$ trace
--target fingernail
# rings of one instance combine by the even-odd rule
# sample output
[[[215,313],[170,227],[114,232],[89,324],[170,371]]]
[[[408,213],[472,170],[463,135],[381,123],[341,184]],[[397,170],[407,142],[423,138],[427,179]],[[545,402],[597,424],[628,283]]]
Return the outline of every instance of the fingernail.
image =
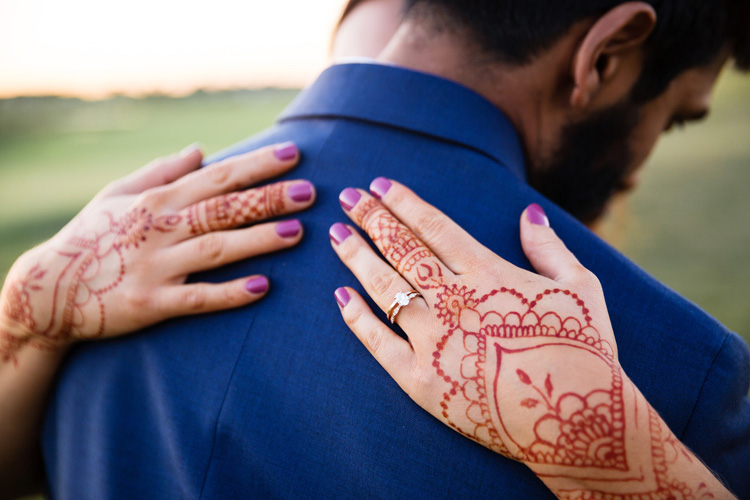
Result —
[[[541,206],[537,204],[531,204],[527,209],[527,213],[528,219],[532,224],[550,227],[550,223],[549,220]]]
[[[346,288],[340,287],[335,292],[335,296],[336,300],[341,308],[346,307],[350,300],[350,295]]]
[[[266,277],[261,276],[249,279],[246,284],[245,287],[247,291],[253,294],[261,294],[266,292],[269,287],[269,283]]]
[[[379,177],[371,182],[370,189],[371,193],[378,199],[382,199],[391,187],[392,183],[387,179],[383,177]]]
[[[361,198],[361,194],[356,190],[352,188],[347,188],[342,191],[339,197],[340,203],[345,210],[349,211],[353,209]]]
[[[196,142],[186,147],[180,151],[179,156],[183,156],[181,157],[187,156],[196,151],[198,151],[202,149],[202,147],[200,143]]]
[[[286,142],[276,146],[274,150],[274,156],[281,161],[288,161],[294,159],[298,153],[298,149],[296,145],[292,142]]]
[[[347,226],[341,223],[336,223],[330,228],[329,233],[330,238],[338,245],[339,245],[349,237],[352,233]]]
[[[300,221],[295,219],[296,220],[291,220],[282,222],[276,225],[276,230],[277,234],[283,238],[291,238],[295,237],[300,233],[301,229],[301,225]]]
[[[298,202],[306,202],[311,200],[313,195],[313,186],[310,182],[306,181],[301,183],[291,185],[288,190],[288,195],[293,201]]]

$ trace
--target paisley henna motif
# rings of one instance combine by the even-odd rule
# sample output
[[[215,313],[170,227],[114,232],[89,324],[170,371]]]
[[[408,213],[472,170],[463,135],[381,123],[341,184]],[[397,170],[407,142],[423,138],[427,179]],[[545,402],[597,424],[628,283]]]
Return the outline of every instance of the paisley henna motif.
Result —
[[[670,478],[669,466],[680,460],[692,461],[691,456],[632,385],[626,385],[613,345],[601,336],[583,300],[573,291],[553,288],[528,297],[514,288],[500,287],[484,295],[466,284],[446,281],[441,264],[432,252],[405,226],[379,202],[371,198],[356,205],[351,214],[356,223],[366,231],[383,255],[401,274],[408,275],[420,290],[434,290],[434,314],[445,330],[433,353],[432,367],[445,387],[436,415],[457,432],[505,456],[526,463],[561,498],[603,500],[694,500],[715,498],[704,483],[692,486]],[[543,362],[548,359],[563,359],[577,370],[557,373]],[[455,364],[456,353],[462,353],[460,365]],[[585,482],[587,491],[574,488]],[[651,450],[646,459],[640,450]]]
[[[625,405],[623,376],[610,344],[600,337],[582,300],[574,293],[564,290],[546,290],[530,301],[514,289],[502,288],[479,298],[467,286],[445,285],[437,295],[436,313],[448,330],[434,351],[433,368],[447,385],[440,407],[443,419],[455,430],[499,453],[527,464],[547,481],[606,477],[599,484],[601,491],[566,492],[562,497],[623,500],[681,498],[687,499],[712,498],[709,491],[695,492],[687,485],[669,479],[666,448],[683,449],[668,429],[663,429],[658,416],[646,403]],[[567,361],[580,368],[580,375],[562,378],[538,361],[546,349],[562,351]],[[579,314],[565,317],[546,307],[546,299],[556,295],[566,297]],[[651,463],[639,463],[627,449],[635,446],[651,448]],[[465,353],[459,367],[441,363],[443,354],[457,349]],[[631,484],[632,494],[612,494],[611,486]],[[519,430],[519,417],[526,423],[526,430]],[[651,434],[635,432],[637,428],[649,428]]]
[[[381,204],[372,199],[355,206],[352,217],[365,230],[389,262],[403,274],[408,272],[421,290],[435,290],[434,314],[445,329],[433,354],[432,368],[446,386],[437,413],[454,430],[501,454],[528,464],[560,498],[607,500],[707,499],[714,497],[704,483],[694,487],[669,478],[669,465],[679,460],[691,460],[690,455],[643,398],[627,393],[624,378],[612,345],[600,335],[583,300],[574,292],[562,289],[547,289],[528,297],[514,288],[501,287],[483,295],[465,284],[447,283],[440,263],[429,249]],[[577,368],[575,375],[557,373],[542,360],[562,358]],[[591,488],[585,491],[569,489],[584,480]],[[636,450],[652,450],[646,462]],[[455,364],[456,353],[463,353],[460,365]],[[545,352],[550,350],[558,351],[550,357]]]

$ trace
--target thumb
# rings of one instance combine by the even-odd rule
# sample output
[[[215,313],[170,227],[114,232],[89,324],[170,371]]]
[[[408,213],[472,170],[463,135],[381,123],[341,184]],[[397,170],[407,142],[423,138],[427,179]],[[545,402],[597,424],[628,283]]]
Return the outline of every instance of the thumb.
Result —
[[[106,194],[107,196],[127,194],[137,194],[152,188],[168,184],[200,168],[203,155],[200,145],[196,143],[184,149],[178,154],[155,160],[124,178],[114,183],[112,188]]]
[[[537,204],[531,204],[524,212],[521,217],[521,241],[524,252],[531,263],[539,274],[559,283],[574,282],[581,278],[582,274],[589,274],[551,228],[549,220],[541,206]]]

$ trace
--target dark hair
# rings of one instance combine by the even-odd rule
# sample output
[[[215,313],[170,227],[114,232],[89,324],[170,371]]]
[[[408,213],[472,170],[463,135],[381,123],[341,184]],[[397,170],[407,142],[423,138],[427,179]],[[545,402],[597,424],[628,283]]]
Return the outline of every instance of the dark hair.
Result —
[[[647,0],[656,10],[658,17],[657,25],[647,42],[643,73],[633,92],[634,101],[645,102],[661,94],[672,80],[688,69],[703,66],[715,60],[723,48],[729,44],[738,67],[750,71],[750,0]],[[417,6],[441,9],[449,21],[468,29],[477,42],[493,57],[500,61],[519,65],[528,63],[538,54],[549,48],[577,22],[603,14],[620,4],[625,0],[404,0],[407,13]],[[350,0],[345,9],[342,20],[359,4],[365,0]]]

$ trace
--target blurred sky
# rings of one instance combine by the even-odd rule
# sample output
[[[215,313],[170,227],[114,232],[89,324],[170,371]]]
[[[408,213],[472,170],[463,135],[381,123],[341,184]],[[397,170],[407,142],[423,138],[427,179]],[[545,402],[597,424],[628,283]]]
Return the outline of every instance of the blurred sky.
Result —
[[[172,0],[0,0],[0,97],[47,94],[71,95],[95,98],[114,93],[140,94],[154,92],[185,94],[199,88],[219,88],[273,86],[299,87],[307,83],[325,66],[332,31],[346,0],[214,0],[210,1]]]

